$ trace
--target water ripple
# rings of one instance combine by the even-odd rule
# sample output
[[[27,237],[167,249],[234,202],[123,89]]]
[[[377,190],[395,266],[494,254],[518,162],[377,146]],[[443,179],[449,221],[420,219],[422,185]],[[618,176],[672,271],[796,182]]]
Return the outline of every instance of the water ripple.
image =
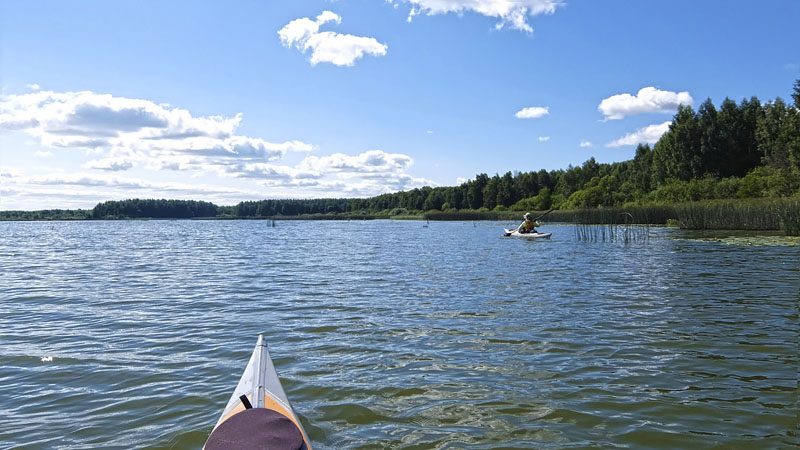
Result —
[[[657,228],[650,241],[628,244],[576,242],[571,226],[545,226],[555,234],[549,243],[499,238],[499,223],[434,223],[423,229],[418,222],[280,222],[274,228],[257,221],[121,221],[111,222],[0,223],[0,342],[0,440],[6,448],[201,448],[244,367],[257,333],[265,334],[288,395],[317,448],[708,448],[778,448],[796,445],[797,334],[800,247],[736,235],[748,245],[732,245],[729,238]]]

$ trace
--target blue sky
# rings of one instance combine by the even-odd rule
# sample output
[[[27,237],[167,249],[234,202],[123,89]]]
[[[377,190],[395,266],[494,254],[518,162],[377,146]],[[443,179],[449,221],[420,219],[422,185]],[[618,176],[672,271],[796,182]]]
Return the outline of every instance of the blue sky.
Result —
[[[248,199],[365,196],[428,185],[452,185],[481,173],[567,168],[593,156],[604,163],[632,158],[636,142],[653,142],[666,128],[679,102],[697,105],[709,97],[718,105],[726,97],[789,98],[794,80],[800,77],[799,1],[671,1],[667,2],[519,0],[442,0],[340,1],[153,2],[77,2],[1,1],[0,21],[0,210],[91,206],[102,200],[141,197],[203,199],[227,205]]]

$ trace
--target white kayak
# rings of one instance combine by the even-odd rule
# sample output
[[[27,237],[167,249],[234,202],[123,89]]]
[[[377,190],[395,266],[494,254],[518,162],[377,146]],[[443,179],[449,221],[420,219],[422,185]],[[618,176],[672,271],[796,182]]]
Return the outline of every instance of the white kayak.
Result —
[[[519,238],[532,240],[539,239],[550,239],[553,233],[538,233],[540,232],[532,233],[520,233],[516,230],[505,229],[504,228],[505,232],[504,236],[517,237]]]
[[[281,385],[262,334],[258,336],[257,344],[238,384],[204,446],[206,450],[223,449],[278,449],[311,450],[310,442]]]

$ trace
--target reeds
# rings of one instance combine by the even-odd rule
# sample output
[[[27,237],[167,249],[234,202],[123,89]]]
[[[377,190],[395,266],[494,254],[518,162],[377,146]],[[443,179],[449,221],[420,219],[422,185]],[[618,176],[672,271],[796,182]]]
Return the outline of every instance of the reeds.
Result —
[[[791,198],[778,199],[724,200],[694,202],[676,205],[677,218],[682,229],[728,229],[761,231],[762,230],[783,230],[788,235],[795,236],[800,235],[800,200]]]
[[[621,242],[628,244],[637,241],[646,241],[650,238],[649,224],[638,219],[631,213],[626,211],[620,212],[613,210],[602,210],[602,214],[598,214],[596,210],[588,210],[575,211],[576,234],[577,240],[597,242]],[[601,219],[606,222],[598,223]]]
[[[570,210],[555,210],[539,220],[543,222],[567,222],[589,224],[665,224],[668,219],[675,218],[675,208],[670,205],[657,205],[655,206],[639,206],[624,208],[605,208]],[[437,212],[428,212],[423,215],[423,219],[446,221],[508,220],[522,220],[522,212],[518,211],[459,211]],[[547,211],[530,211],[531,215],[538,216]],[[621,213],[629,213],[628,217],[623,217]]]
[[[781,227],[787,236],[800,236],[800,199],[794,198],[792,199],[784,199],[777,207],[777,212],[780,219]]]

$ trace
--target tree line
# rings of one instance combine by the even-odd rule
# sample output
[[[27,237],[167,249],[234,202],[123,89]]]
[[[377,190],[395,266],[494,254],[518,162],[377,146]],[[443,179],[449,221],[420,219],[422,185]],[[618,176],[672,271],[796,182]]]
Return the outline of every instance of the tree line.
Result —
[[[654,145],[639,144],[632,160],[606,164],[591,158],[581,165],[562,170],[519,172],[490,176],[483,172],[459,186],[441,187],[425,187],[362,199],[268,200],[241,203],[228,210],[229,214],[242,217],[360,212],[365,213],[387,212],[397,214],[419,211],[486,210],[532,210],[605,207],[683,202],[710,199],[777,197],[800,195],[800,79],[794,83],[793,106],[780,98],[764,103],[753,97],[738,102],[726,97],[718,109],[709,98],[696,111],[690,106],[680,106],[668,130]]]
[[[101,202],[92,209],[92,218],[96,219],[119,218],[179,218],[183,219],[216,217],[219,207],[212,203],[203,201],[183,200],[151,199],[127,199],[129,200]]]
[[[734,198],[782,197],[800,194],[800,79],[794,83],[793,106],[779,98],[763,104],[755,97],[736,102],[726,97],[718,109],[709,98],[696,111],[690,106],[680,106],[668,130],[654,145],[640,144],[631,160],[602,165],[592,157],[581,165],[563,170],[497,174],[491,177],[484,173],[459,186],[417,189],[353,201],[352,207],[374,211],[398,208],[413,210],[504,210],[540,210],[552,208],[581,208],[621,206],[633,204],[670,203],[707,199]]]
[[[654,145],[639,144],[631,160],[606,164],[591,158],[581,165],[557,170],[543,170],[489,175],[482,173],[461,185],[444,187],[424,187],[367,198],[289,199],[273,199],[241,202],[232,206],[220,206],[201,201],[135,199],[101,202],[91,212],[91,218],[187,218],[210,217],[264,217],[330,214],[369,214],[400,215],[423,211],[445,211],[474,210],[482,211],[566,209],[673,203],[709,199],[776,197],[800,196],[800,79],[793,86],[793,105],[779,98],[763,103],[753,96],[738,103],[727,97],[717,108],[709,98],[696,111],[690,106],[680,106],[668,130]],[[0,218],[18,218],[25,216],[22,212],[0,211]],[[59,211],[60,216],[78,218],[89,214]]]

